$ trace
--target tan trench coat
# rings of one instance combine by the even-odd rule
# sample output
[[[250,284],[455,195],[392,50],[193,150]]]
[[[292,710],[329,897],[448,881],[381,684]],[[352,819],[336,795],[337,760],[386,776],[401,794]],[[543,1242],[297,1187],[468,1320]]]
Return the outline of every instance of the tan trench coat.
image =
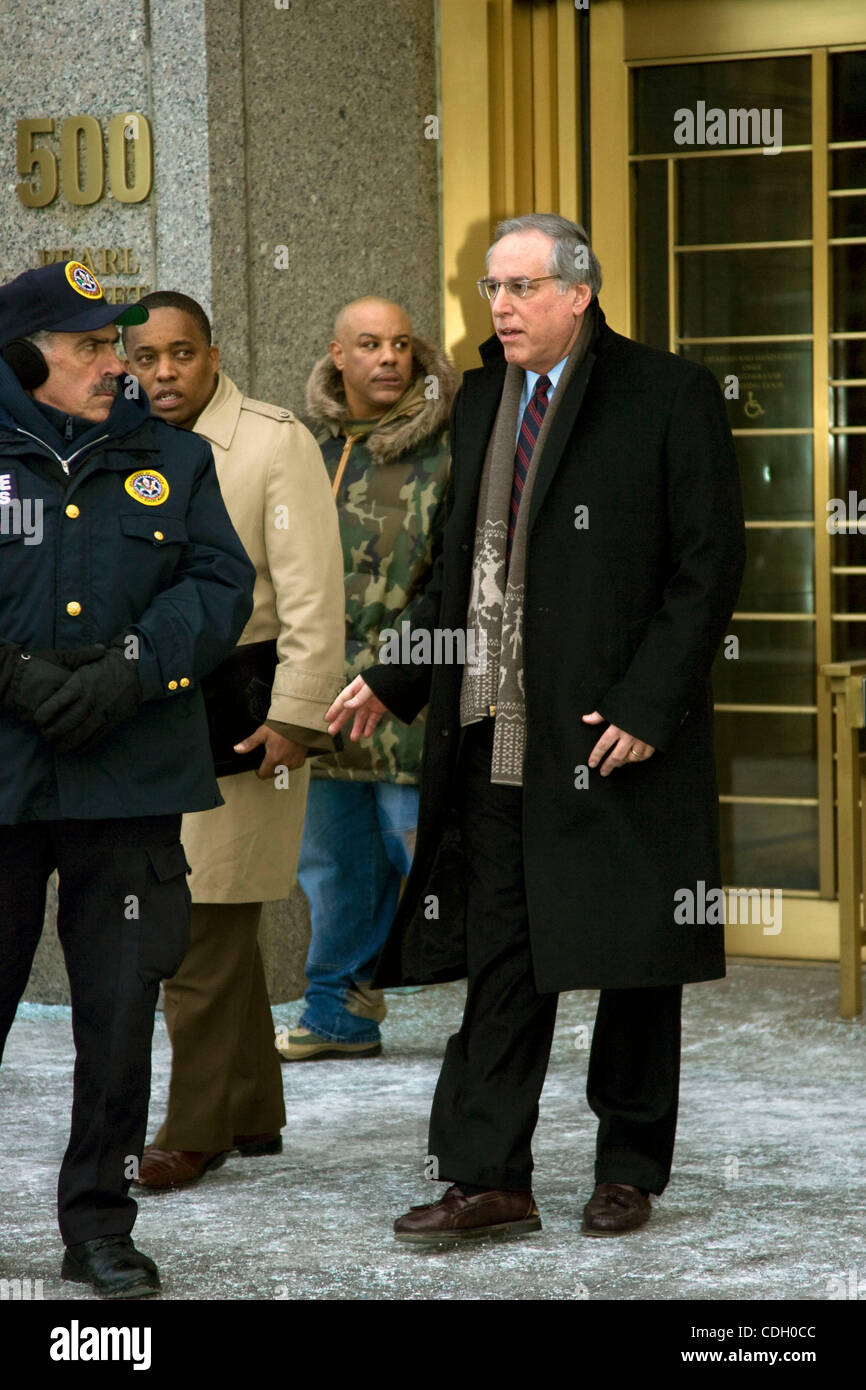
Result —
[[[194,430],[212,445],[223,498],[233,524],[255,568],[254,609],[238,645],[277,638],[278,661],[269,718],[326,733],[323,714],[343,684],[344,581],[337,515],[320,450],[310,433],[289,411],[245,397],[226,375],[220,374],[215,394],[197,421]],[[241,903],[286,899],[295,881],[309,777],[307,765],[290,773],[288,789],[277,788],[273,778],[261,782],[253,770],[218,780],[225,806],[183,817],[182,840],[192,871],[190,886],[194,902]],[[238,741],[255,731],[238,729]]]

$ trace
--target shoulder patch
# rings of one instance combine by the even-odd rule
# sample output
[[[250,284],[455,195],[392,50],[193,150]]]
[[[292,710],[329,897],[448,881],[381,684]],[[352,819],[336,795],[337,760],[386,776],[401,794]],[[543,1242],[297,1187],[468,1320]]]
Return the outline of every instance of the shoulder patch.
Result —
[[[242,410],[247,410],[274,420],[294,422],[296,417],[290,410],[244,396],[242,402]]]

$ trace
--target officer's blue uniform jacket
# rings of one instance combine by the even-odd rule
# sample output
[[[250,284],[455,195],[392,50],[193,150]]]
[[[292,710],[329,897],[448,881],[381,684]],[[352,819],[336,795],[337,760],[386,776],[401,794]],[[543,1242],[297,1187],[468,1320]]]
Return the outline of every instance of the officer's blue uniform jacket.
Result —
[[[0,824],[63,818],[86,819],[157,815],[209,809],[222,803],[214,775],[200,680],[232,650],[250,614],[255,573],[229,520],[220,492],[210,446],[198,436],[150,417],[146,395],[127,399],[123,377],[108,419],[67,442],[50,423],[0,360],[0,503],[0,565],[0,641],[31,649],[71,649],[133,633],[139,638],[139,673],[144,701],[137,715],[116,727],[91,754],[56,756],[38,733],[16,719],[0,717]],[[35,534],[28,538],[19,519]]]

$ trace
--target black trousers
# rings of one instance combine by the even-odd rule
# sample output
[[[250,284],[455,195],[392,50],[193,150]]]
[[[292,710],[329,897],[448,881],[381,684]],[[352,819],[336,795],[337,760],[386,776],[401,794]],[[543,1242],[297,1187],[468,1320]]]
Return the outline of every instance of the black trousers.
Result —
[[[160,979],[177,971],[188,943],[190,897],[186,882],[186,863],[179,838],[180,815],[98,821],[66,820],[0,826],[0,1055],[26,984],[42,928],[48,875],[57,867],[59,874],[58,932],[69,976],[75,1056],[71,1134],[58,1179],[58,1212],[62,1239],[67,1246],[109,1234],[129,1234],[138,1208],[127,1192],[144,1144],[150,1089],[152,1032]]]
[[[539,994],[534,983],[523,872],[521,827],[522,789],[489,783],[493,721],[487,720],[466,730],[461,753],[461,829],[469,872],[467,915],[468,993],[461,1029],[449,1040],[433,1102],[428,1146],[441,1179],[503,1190],[530,1190],[533,1165],[531,1144],[554,1031],[558,994]],[[599,1120],[594,1181],[626,1183],[660,1194],[669,1179],[676,1127],[679,1079],[681,986],[601,990],[589,1062],[587,1098]]]

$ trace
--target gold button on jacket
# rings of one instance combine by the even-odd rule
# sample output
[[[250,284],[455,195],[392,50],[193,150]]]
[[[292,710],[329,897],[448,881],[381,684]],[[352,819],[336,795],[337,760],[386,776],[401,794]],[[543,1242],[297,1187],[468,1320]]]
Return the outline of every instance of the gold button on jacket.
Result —
[[[74,504],[68,504],[65,509],[65,514],[68,518],[73,519],[77,518],[80,515],[78,506]]]
[[[178,689],[178,683],[175,679],[168,682],[168,689],[173,691]]]
[[[76,601],[70,601],[66,606],[66,611],[69,616],[79,616],[82,610],[81,604]]]

